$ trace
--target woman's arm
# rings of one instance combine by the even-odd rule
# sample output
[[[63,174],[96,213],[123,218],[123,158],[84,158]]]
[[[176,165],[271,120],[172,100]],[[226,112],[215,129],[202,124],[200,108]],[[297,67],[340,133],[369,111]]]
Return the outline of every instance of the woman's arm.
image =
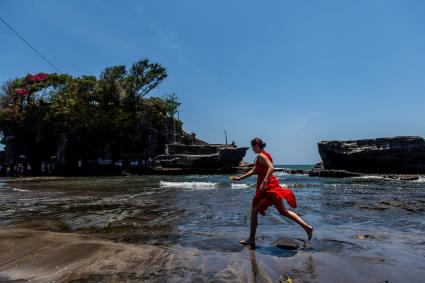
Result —
[[[243,175],[241,176],[232,176],[229,178],[233,181],[238,181],[246,178],[255,174],[255,165],[253,168]]]
[[[259,154],[258,159],[259,157],[259,162],[260,162],[267,166],[267,172],[265,177],[259,189],[262,191],[264,190],[265,186],[269,180],[273,173],[274,169],[274,167],[271,161],[266,157],[262,154]]]

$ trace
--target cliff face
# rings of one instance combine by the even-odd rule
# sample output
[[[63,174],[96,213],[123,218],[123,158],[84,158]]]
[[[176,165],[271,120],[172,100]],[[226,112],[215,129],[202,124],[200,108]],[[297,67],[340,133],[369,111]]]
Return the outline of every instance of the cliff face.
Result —
[[[195,133],[188,133],[184,131],[181,124],[169,117],[165,117],[160,124],[155,125],[152,123],[143,125],[143,127],[136,128],[132,134],[128,133],[128,139],[132,139],[134,142],[125,147],[121,147],[118,153],[115,149],[115,145],[112,139],[105,138],[97,144],[85,144],[88,148],[85,157],[79,154],[82,148],[75,146],[75,137],[70,139],[70,135],[64,131],[58,131],[48,143],[41,142],[48,153],[43,156],[35,156],[34,152],[38,152],[34,146],[7,134],[2,138],[5,145],[5,156],[1,164],[13,167],[13,165],[20,163],[31,164],[32,170],[32,174],[37,175],[41,174],[42,163],[55,168],[54,174],[65,175],[72,175],[89,174],[85,171],[93,171],[92,168],[97,167],[103,167],[95,170],[97,174],[101,175],[116,174],[118,167],[112,170],[98,164],[100,159],[105,164],[113,165],[114,161],[123,160],[123,169],[128,169],[130,161],[146,161],[165,153],[166,144],[177,143],[183,145],[202,145],[207,143],[201,140],[197,139]],[[78,169],[78,163],[81,158],[83,165],[86,170]]]
[[[323,168],[328,169],[346,170],[351,172],[374,173],[391,173],[410,174],[425,173],[425,141],[423,138],[414,136],[399,136],[395,137],[359,140],[343,141],[323,141],[318,144],[319,153],[323,161]]]

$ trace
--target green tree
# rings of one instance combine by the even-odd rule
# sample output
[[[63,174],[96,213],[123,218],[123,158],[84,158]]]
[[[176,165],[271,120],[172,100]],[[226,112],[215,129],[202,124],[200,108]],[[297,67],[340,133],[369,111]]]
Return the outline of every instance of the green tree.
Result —
[[[146,100],[145,96],[162,82],[167,76],[165,68],[146,59],[142,59],[133,64],[128,70],[124,65],[109,67],[102,71],[100,77],[90,76],[73,77],[66,74],[51,74],[35,81],[30,81],[31,76],[16,79],[5,82],[0,90],[0,128],[4,136],[3,141],[12,139],[18,151],[28,153],[29,157],[36,163],[54,154],[57,146],[61,143],[66,147],[66,158],[68,164],[75,164],[78,158],[89,159],[99,155],[102,151],[112,151],[114,160],[121,158],[121,153],[129,148],[142,147],[146,144],[145,130],[153,128],[160,132],[165,130],[164,124],[167,119],[172,118],[180,105],[176,94],[167,95],[161,98],[155,97]]]

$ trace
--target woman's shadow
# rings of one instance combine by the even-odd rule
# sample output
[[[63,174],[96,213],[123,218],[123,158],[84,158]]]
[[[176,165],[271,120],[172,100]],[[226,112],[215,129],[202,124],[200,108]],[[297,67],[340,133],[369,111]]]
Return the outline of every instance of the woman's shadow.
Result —
[[[280,257],[292,257],[296,255],[298,251],[297,249],[285,249],[279,248],[275,246],[271,246],[253,245],[247,245],[246,248],[249,252],[249,253],[253,253],[255,254],[256,252],[262,254],[275,256]]]
[[[292,257],[297,254],[299,250],[311,250],[311,244],[301,239],[295,239],[284,237],[282,237],[266,245],[257,245],[259,244],[251,245],[246,246],[249,250],[257,252],[261,254],[270,255],[280,257]]]

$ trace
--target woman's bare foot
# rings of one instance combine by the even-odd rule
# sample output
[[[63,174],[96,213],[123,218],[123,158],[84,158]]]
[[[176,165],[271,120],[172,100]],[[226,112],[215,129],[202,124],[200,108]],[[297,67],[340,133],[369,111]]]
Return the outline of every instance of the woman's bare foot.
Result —
[[[314,227],[310,226],[306,229],[306,232],[308,236],[308,240],[311,240],[312,238],[313,232],[313,228]]]
[[[249,239],[243,240],[241,240],[240,243],[244,245],[255,245],[255,241],[248,238]]]

